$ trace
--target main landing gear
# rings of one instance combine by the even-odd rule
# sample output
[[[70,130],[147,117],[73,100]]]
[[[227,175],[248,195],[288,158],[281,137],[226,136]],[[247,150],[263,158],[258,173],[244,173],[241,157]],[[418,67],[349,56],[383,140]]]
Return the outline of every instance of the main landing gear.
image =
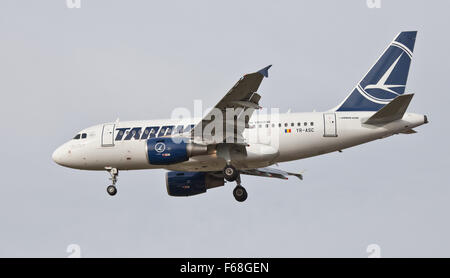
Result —
[[[231,182],[236,180],[238,178],[239,174],[238,170],[236,168],[231,165],[228,165],[224,168],[223,173],[224,177],[227,181]]]
[[[239,171],[231,165],[227,165],[224,169],[223,172],[224,178],[228,181],[236,181],[237,184],[233,191],[233,195],[238,202],[243,202],[247,199],[248,195],[246,189],[241,185],[241,181]]]
[[[238,202],[243,202],[247,199],[248,195],[246,190],[243,186],[239,185],[238,185],[234,188],[233,193],[233,194],[235,198]]]
[[[119,172],[117,168],[107,168],[106,170],[108,171],[111,176],[110,180],[112,181],[112,185],[108,186],[107,189],[107,193],[111,196],[113,196],[117,194],[117,189],[115,185],[117,181],[117,179]]]

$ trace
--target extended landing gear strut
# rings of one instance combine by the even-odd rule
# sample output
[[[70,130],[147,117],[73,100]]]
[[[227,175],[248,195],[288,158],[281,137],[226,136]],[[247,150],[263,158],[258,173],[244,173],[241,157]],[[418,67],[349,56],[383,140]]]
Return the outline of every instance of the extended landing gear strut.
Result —
[[[238,174],[236,180],[237,185],[236,186],[233,191],[233,195],[238,202],[243,202],[247,199],[248,195],[246,189],[241,185],[241,181],[239,173]]]
[[[117,179],[119,172],[117,168],[107,168],[106,170],[108,171],[111,176],[110,180],[112,181],[112,185],[108,186],[107,189],[107,193],[111,196],[113,196],[117,194],[117,189],[115,185],[117,181]]]
[[[228,162],[224,169],[223,170],[223,175],[225,179],[226,180],[230,182],[235,181],[237,185],[236,186],[233,191],[233,195],[238,202],[242,202],[246,200],[248,196],[246,189],[241,185],[241,182],[240,175],[239,171]]]

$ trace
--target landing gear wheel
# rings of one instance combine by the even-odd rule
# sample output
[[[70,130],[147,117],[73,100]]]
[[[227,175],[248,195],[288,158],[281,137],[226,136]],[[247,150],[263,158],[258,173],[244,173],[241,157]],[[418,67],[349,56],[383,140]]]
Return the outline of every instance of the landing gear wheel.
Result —
[[[111,196],[113,196],[117,194],[117,189],[115,185],[116,185],[118,177],[119,171],[117,168],[105,167],[105,168],[111,176],[110,180],[112,181],[112,185],[108,186],[107,189],[107,193]]]
[[[224,177],[227,181],[231,182],[236,180],[239,174],[238,170],[232,166],[231,165],[227,165],[224,169],[223,171]]]
[[[113,185],[111,185],[107,187],[107,191],[110,196],[113,196],[117,194],[117,188]]]
[[[248,195],[246,189],[243,187],[239,185],[235,187],[233,191],[233,194],[235,198],[238,202],[243,202],[247,199]]]

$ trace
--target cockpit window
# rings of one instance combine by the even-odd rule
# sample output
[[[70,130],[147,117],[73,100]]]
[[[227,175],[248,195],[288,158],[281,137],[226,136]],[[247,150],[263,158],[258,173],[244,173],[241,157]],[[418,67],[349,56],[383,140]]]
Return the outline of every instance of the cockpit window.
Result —
[[[81,133],[79,134],[78,134],[73,138],[74,140],[83,139],[87,138],[87,133]]]

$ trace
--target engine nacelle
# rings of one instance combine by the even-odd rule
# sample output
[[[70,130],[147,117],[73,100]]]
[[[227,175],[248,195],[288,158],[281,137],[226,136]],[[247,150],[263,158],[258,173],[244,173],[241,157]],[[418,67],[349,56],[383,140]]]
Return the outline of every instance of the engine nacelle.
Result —
[[[166,174],[166,183],[167,191],[170,196],[190,196],[205,193],[208,189],[225,185],[224,184],[224,178],[221,176],[216,176],[213,174],[205,172],[185,172],[171,171]]]
[[[207,146],[194,143],[190,143],[187,138],[176,137],[176,138],[167,137],[165,138],[152,138],[148,139],[146,144],[147,148],[147,158],[149,163],[155,165],[165,165],[177,163],[181,162],[186,161],[191,157],[197,155],[207,154]]]

